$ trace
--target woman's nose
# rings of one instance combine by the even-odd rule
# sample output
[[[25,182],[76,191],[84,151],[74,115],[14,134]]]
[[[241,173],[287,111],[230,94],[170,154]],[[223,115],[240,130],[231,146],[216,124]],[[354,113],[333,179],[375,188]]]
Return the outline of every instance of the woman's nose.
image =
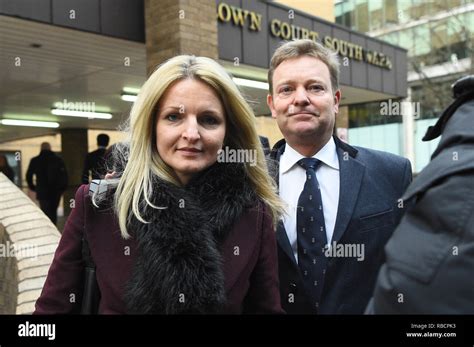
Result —
[[[183,132],[182,137],[189,141],[195,141],[199,139],[200,137],[198,126],[198,123],[195,117],[189,117],[185,123],[185,129]]]

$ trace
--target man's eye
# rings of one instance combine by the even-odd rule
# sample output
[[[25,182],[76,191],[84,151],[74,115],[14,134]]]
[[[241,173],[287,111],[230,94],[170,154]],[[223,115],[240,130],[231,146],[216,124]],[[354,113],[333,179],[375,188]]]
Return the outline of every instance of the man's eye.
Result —
[[[292,89],[292,88],[287,86],[285,87],[280,88],[279,93],[286,94],[287,94],[291,93]]]
[[[320,85],[311,85],[309,88],[310,91],[318,91],[316,92],[321,91],[325,89]]]

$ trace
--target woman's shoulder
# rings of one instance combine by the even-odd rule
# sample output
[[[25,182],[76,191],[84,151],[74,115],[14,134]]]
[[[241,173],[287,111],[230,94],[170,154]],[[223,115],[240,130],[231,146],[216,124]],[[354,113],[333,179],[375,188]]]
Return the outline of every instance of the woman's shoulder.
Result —
[[[82,184],[76,191],[74,200],[71,200],[71,208],[76,211],[75,218],[80,217],[86,220],[91,219],[95,215],[99,216],[110,215],[114,215],[113,202],[113,195],[108,195],[110,188],[105,191],[103,190],[107,188],[107,186],[101,183],[92,181],[90,184]]]
[[[270,215],[270,210],[268,205],[260,198],[256,198],[255,202],[249,210],[249,211],[257,214],[259,218],[265,218],[265,217]]]
[[[77,189],[75,193],[74,205],[76,205],[82,203],[83,203],[85,198],[88,198],[89,195],[88,194],[90,185],[88,184],[81,184]]]
[[[73,209],[69,218],[76,224],[78,223],[83,225],[84,229],[88,233],[88,238],[94,239],[93,235],[97,236],[104,234],[103,231],[108,230],[119,230],[118,222],[112,205],[108,204],[106,205],[102,199],[98,205],[95,201],[94,196],[97,192],[96,187],[92,184],[84,184],[77,188]]]
[[[272,218],[269,207],[266,203],[259,198],[255,199],[255,203],[242,214],[241,219],[247,222],[249,222],[256,226],[257,231],[261,232],[272,225]]]
[[[87,200],[92,204],[92,206],[99,210],[110,210],[113,206],[114,195],[116,190],[117,184],[117,179],[102,179],[100,180],[92,180],[90,184],[84,186],[82,193]]]

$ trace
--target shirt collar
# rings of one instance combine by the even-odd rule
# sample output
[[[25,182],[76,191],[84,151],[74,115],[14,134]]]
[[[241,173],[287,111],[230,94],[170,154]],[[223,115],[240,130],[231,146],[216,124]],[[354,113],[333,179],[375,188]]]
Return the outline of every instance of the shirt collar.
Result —
[[[334,169],[339,170],[339,162],[336,150],[336,145],[332,136],[329,141],[314,155],[312,157],[317,159],[326,165]],[[306,157],[302,155],[294,149],[287,143],[286,144],[285,150],[280,159],[280,173],[286,173],[301,159]]]

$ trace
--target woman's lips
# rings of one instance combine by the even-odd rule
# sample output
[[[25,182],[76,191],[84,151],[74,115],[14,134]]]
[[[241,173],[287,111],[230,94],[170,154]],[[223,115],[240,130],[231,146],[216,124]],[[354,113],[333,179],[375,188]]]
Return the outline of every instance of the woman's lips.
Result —
[[[187,148],[179,148],[178,151],[184,155],[189,156],[195,156],[203,152],[203,151],[197,148],[191,148],[185,147]]]

